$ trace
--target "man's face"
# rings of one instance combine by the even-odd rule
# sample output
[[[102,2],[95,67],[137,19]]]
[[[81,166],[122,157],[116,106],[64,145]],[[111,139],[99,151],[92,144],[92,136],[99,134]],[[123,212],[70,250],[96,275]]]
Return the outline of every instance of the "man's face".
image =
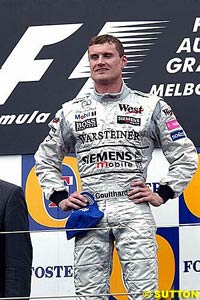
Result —
[[[119,53],[116,49],[115,44],[111,43],[104,43],[106,44],[101,44],[93,45],[89,47],[88,52],[90,66],[91,76],[95,83],[99,85],[102,85],[113,84],[118,81],[122,79],[122,71],[123,67],[127,64],[127,60],[125,56],[119,57]]]

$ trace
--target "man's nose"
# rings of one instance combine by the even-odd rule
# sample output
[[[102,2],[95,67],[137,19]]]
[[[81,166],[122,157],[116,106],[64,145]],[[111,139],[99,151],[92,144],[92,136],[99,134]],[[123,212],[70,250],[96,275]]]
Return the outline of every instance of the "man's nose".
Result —
[[[104,64],[105,62],[104,63],[104,58],[101,54],[98,58],[98,62],[96,63],[100,64]]]

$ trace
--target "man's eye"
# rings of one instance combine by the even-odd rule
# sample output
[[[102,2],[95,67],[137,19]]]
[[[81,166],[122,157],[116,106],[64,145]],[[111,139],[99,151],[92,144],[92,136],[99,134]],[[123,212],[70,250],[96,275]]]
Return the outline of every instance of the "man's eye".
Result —
[[[90,58],[90,59],[95,60],[99,59],[98,58],[98,56],[96,55],[92,55]]]
[[[104,57],[109,58],[112,56],[111,54],[107,53],[104,55]]]

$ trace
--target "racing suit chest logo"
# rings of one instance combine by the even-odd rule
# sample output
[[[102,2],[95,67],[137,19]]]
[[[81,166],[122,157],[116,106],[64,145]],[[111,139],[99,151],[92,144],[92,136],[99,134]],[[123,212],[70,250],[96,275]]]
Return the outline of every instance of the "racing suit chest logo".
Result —
[[[96,116],[96,111],[85,111],[87,112],[77,113],[75,115],[75,120],[83,120],[83,119]]]
[[[140,126],[141,124],[141,118],[136,118],[128,116],[117,116],[117,123],[120,124],[128,124],[136,126]]]
[[[97,127],[97,119],[95,118],[89,118],[91,119],[87,119],[81,122],[75,122],[75,130],[77,131],[81,131],[86,129],[91,128]]]
[[[142,114],[142,113],[144,110],[142,106],[136,107],[131,106],[128,104],[119,104],[120,111],[122,111],[126,113],[127,114]]]

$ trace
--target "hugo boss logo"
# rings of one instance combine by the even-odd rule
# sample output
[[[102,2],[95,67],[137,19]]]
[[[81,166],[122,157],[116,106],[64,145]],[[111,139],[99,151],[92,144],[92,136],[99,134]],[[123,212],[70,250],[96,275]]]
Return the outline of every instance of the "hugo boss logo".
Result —
[[[85,130],[85,129],[97,127],[97,122],[96,118],[91,118],[84,121],[80,122],[75,122],[75,130],[78,131]]]

